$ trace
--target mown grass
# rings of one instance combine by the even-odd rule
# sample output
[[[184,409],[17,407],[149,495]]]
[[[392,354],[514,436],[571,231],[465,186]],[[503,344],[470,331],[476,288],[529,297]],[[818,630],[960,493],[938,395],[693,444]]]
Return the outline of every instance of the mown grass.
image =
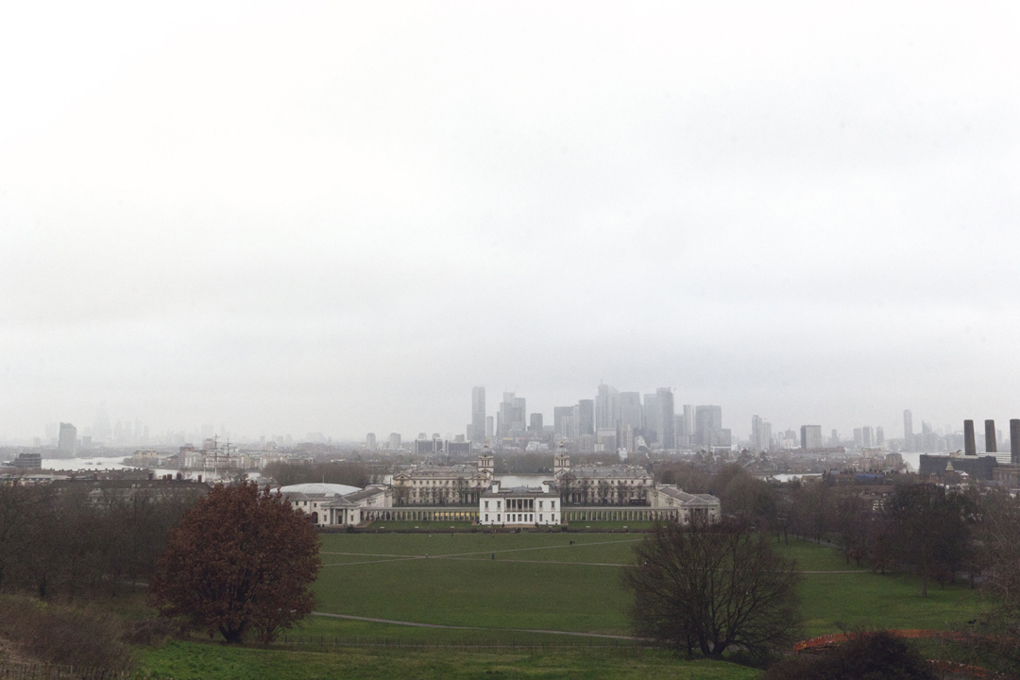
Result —
[[[493,640],[509,634],[495,629],[544,629],[627,635],[630,595],[620,585],[618,565],[629,564],[640,535],[555,533],[483,534],[339,534],[324,537],[323,557],[326,565],[315,587],[321,611],[405,621],[491,628]],[[983,606],[976,593],[964,584],[929,589],[929,598],[921,598],[918,579],[905,575],[880,575],[846,561],[839,550],[797,539],[775,544],[805,571],[800,589],[805,637],[839,632],[842,627],[897,628],[946,628],[971,619]],[[421,637],[421,631],[391,634]]]
[[[628,636],[627,612],[632,596],[620,585],[620,565],[629,564],[641,535],[586,533],[335,534],[323,536],[323,570],[315,586],[319,611],[375,618],[464,627],[430,628],[310,615],[288,634],[288,646],[265,649],[181,641],[140,652],[140,667],[155,677],[190,678],[472,678],[483,676],[542,678],[700,678],[721,680],[755,678],[759,671],[727,663],[705,661],[685,662],[663,651],[639,650],[626,640],[530,632],[524,629]],[[964,585],[929,589],[929,598],[920,598],[918,579],[905,575],[878,575],[845,560],[841,551],[793,538],[775,545],[796,561],[804,573],[800,589],[805,638],[839,631],[843,628],[947,628],[973,618],[983,605],[976,592]],[[533,646],[532,650],[510,649],[506,646]]]
[[[478,526],[469,521],[433,521],[420,520],[416,521],[378,521],[367,524],[364,528],[370,531],[378,530],[399,531],[439,529],[469,529],[474,528],[478,529]]]
[[[575,650],[525,651],[399,650],[352,648],[329,651],[230,647],[214,643],[172,642],[160,648],[147,650],[140,659],[142,668],[156,677],[184,680],[216,678],[222,680],[249,680],[253,678],[272,678],[282,680],[308,680],[413,678],[427,680],[450,680],[484,677],[559,679],[631,678],[657,680],[750,680],[758,676],[759,671],[729,663],[701,660],[687,662],[661,651]]]
[[[599,521],[573,520],[567,525],[570,530],[601,529],[624,530],[622,529],[639,530],[651,530],[654,526],[654,522],[644,521]]]

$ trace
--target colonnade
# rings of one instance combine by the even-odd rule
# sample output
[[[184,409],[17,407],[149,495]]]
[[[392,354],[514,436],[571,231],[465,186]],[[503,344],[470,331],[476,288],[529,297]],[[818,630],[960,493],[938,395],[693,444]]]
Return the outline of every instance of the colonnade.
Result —
[[[603,507],[575,507],[567,506],[562,509],[561,514],[562,520],[566,523],[584,521],[609,521],[613,522],[670,520],[677,521],[680,517],[680,508],[665,508],[659,509],[651,508]]]
[[[362,521],[414,521],[429,522],[436,521],[477,522],[479,513],[477,509],[463,508],[464,507],[454,508],[399,507],[395,508],[376,509],[362,508]]]
[[[561,519],[563,523],[590,521],[625,522],[668,520],[678,521],[681,516],[680,508],[636,508],[604,506],[596,507],[587,507],[567,506],[561,509]],[[384,521],[441,522],[477,522],[479,518],[478,510],[460,507],[398,507],[394,508],[361,508],[361,522]]]

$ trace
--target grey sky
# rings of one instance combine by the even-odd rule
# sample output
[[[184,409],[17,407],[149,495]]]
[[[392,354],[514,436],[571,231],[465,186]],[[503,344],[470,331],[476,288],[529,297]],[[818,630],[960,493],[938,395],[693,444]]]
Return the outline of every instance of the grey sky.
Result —
[[[1020,187],[1018,17],[1006,4],[784,3],[597,4],[589,3],[303,3],[215,5],[203,2],[150,10],[133,3],[97,7],[12,3],[0,17],[0,437],[40,436],[46,421],[90,425],[103,401],[113,419],[141,419],[157,430],[215,423],[249,435],[319,431],[335,436],[464,431],[473,384],[487,385],[491,413],[503,389],[516,389],[534,412],[593,396],[600,379],[624,391],[675,387],[677,403],[721,403],[726,425],[743,434],[755,412],[781,427],[812,423],[843,430],[870,423],[898,436],[904,407],[939,427],[968,417],[1019,418]]]

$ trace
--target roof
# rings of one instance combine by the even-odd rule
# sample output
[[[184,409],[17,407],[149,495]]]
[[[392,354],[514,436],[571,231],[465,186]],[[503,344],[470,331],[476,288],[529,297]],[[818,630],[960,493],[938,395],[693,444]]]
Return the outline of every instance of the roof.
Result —
[[[584,465],[572,467],[567,472],[576,478],[596,478],[613,479],[617,478],[632,479],[640,479],[644,478],[651,479],[652,477],[645,469],[638,466],[618,465],[599,466],[595,465]]]
[[[380,486],[370,486],[345,496],[343,500],[352,501],[356,501],[371,497],[381,493],[385,493],[387,488]]]
[[[484,473],[480,472],[475,466],[465,465],[458,465],[456,466],[434,466],[416,467],[404,470],[394,475],[396,477],[405,476],[411,478],[456,478],[463,477],[468,478],[478,476],[485,477]]]
[[[328,497],[337,496],[342,496],[362,490],[358,487],[339,484],[313,483],[307,483],[280,487],[279,491],[289,496],[293,494],[316,495],[320,495]]]
[[[510,488],[500,488],[498,492],[492,491],[491,487],[485,492],[480,495],[483,497],[493,497],[510,495],[517,496],[527,496],[544,497],[549,496],[557,498],[559,494],[553,490],[545,491],[540,487],[517,486]]]
[[[356,489],[352,492],[342,495],[318,493],[313,492],[305,493],[298,491],[287,491],[290,487],[281,488],[288,501],[319,501],[323,507],[357,507],[359,501],[388,492],[385,487],[378,485],[373,485],[360,490],[355,487],[345,487]],[[293,485],[296,486],[323,486],[310,484],[308,485]],[[330,486],[343,487],[346,485],[325,485]]]
[[[682,491],[682,489],[672,485],[664,485],[657,488],[658,492],[690,505],[703,505],[707,504],[716,505],[720,503],[719,499],[709,494],[693,494]]]

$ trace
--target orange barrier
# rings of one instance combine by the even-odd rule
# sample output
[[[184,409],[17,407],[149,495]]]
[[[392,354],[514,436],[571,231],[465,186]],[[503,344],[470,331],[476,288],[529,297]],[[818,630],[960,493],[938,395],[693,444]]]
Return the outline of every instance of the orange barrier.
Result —
[[[960,634],[950,631],[913,629],[900,629],[883,631],[898,637],[912,639],[928,638],[963,639]],[[806,649],[837,644],[847,641],[853,634],[848,635],[840,633],[822,636],[798,642],[794,646],[795,653]]]
[[[928,660],[929,664],[941,671],[982,679],[991,679],[1002,677],[984,668],[943,660]],[[964,636],[951,631],[908,629],[884,631],[898,637],[916,639],[927,638],[940,638],[952,640],[965,640]],[[831,634],[797,642],[794,647],[795,653],[806,649],[836,645],[846,641],[851,638],[854,634]]]

